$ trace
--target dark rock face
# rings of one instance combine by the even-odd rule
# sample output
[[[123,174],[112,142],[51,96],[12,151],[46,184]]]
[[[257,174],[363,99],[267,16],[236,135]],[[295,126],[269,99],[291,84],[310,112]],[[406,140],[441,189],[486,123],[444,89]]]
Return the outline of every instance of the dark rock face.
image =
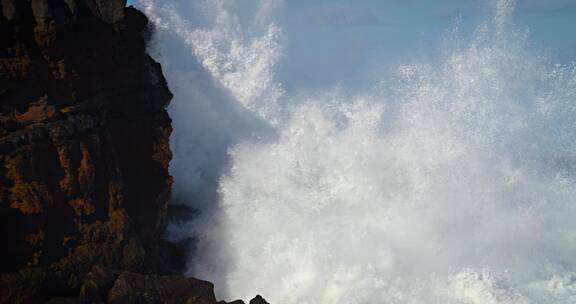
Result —
[[[0,303],[167,303],[216,304],[212,283],[175,275],[182,264],[173,257],[183,256],[174,246],[160,239],[164,231],[172,180],[169,174],[171,121],[165,109],[172,97],[159,64],[146,54],[147,18],[133,7],[125,7],[126,0],[0,0],[0,247]]]
[[[0,271],[7,272],[34,266],[47,266],[71,256],[97,261],[128,269],[138,269],[152,251],[164,228],[165,212],[170,193],[171,179],[167,170],[171,155],[169,148],[170,120],[165,109],[171,97],[159,65],[146,54],[143,33],[147,23],[146,17],[133,8],[124,8],[124,1],[60,1],[38,0],[30,1],[2,0],[0,52],[0,224],[2,228],[1,242],[6,249],[0,261]]]
[[[212,304],[216,302],[211,283],[190,278],[184,278],[180,276],[148,276],[130,273],[121,273],[117,279],[109,294],[109,303],[176,303]]]
[[[256,297],[249,302],[249,304],[269,304],[266,300],[259,295],[256,296]]]
[[[145,34],[147,27],[147,18],[133,7],[125,8],[124,0],[1,0],[0,5],[0,242],[0,273],[11,273],[0,276],[2,302],[24,302],[77,294],[83,276],[96,264],[123,270],[153,272],[166,271],[157,257],[172,180],[167,171],[171,155],[169,144],[171,122],[165,108],[172,97],[158,64],[146,54]]]

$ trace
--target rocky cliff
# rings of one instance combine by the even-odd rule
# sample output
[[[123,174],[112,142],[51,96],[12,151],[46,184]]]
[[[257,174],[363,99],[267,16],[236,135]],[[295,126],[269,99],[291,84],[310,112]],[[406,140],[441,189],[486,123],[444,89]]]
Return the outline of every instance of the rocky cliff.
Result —
[[[146,52],[147,18],[133,7],[125,7],[125,0],[0,0],[0,247],[0,303],[152,303],[216,303],[210,283],[168,274],[176,272],[178,266],[165,262],[174,260],[161,237],[164,230],[172,180],[169,174],[171,121],[165,109],[172,97],[159,66]]]

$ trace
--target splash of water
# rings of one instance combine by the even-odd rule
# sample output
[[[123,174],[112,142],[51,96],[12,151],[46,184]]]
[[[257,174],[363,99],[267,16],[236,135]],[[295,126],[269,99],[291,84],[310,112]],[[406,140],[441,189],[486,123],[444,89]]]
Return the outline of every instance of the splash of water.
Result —
[[[189,48],[197,61],[221,84],[228,89],[239,102],[249,110],[269,120],[273,120],[272,115],[283,92],[282,88],[274,79],[274,66],[280,55],[280,47],[279,43],[281,32],[279,28],[270,17],[281,7],[282,2],[271,0],[258,2],[254,1],[244,1],[232,2],[223,0],[195,3],[178,3],[170,2],[160,5],[155,0],[141,0],[145,12],[161,32],[173,34]],[[204,12],[208,25],[198,28],[193,26],[180,12],[187,9]],[[253,7],[257,10],[251,18],[251,22],[244,22],[233,12],[241,10],[245,6]]]
[[[320,93],[297,99],[287,96],[273,77],[281,49],[279,27],[270,16],[282,6],[272,1],[243,1],[258,17],[259,22],[243,22],[229,2],[216,0],[207,10],[216,20],[206,25],[190,25],[175,7],[157,5],[157,1],[145,0],[146,10],[160,29],[158,41],[181,40],[189,52],[178,59],[194,57],[199,65],[180,73],[167,62],[167,73],[176,97],[175,106],[204,92],[227,91],[231,96],[200,96],[211,101],[225,99],[214,108],[191,101],[174,112],[176,124],[176,141],[193,142],[197,145],[176,146],[176,180],[181,180],[177,188],[194,188],[192,195],[202,192],[201,179],[183,179],[185,170],[211,171],[211,166],[199,167],[201,162],[223,163],[227,156],[190,157],[199,154],[230,149],[228,170],[218,170],[212,178],[218,181],[218,205],[193,226],[180,227],[176,234],[201,232],[199,247],[190,266],[190,274],[215,281],[219,296],[247,298],[259,292],[273,303],[479,303],[574,303],[576,299],[576,204],[575,157],[576,67],[550,64],[548,60],[527,51],[525,36],[514,29],[510,20],[515,1],[499,0],[494,19],[478,27],[476,38],[464,47],[450,50],[439,62],[404,66],[375,89],[360,96],[349,96],[340,92]],[[218,122],[202,126],[178,122],[201,117],[212,110]],[[210,138],[199,140],[201,134],[184,134],[196,126],[210,131]],[[197,84],[179,85],[197,69],[207,72],[193,78]],[[249,135],[266,129],[274,130],[265,140]],[[248,123],[257,118],[262,125]]]

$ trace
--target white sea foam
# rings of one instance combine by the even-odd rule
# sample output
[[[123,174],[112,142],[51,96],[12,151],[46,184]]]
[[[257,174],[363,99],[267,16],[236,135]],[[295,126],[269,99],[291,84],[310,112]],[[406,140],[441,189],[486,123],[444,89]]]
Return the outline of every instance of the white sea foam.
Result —
[[[176,99],[171,110],[175,123],[173,174],[176,178],[176,192],[204,212],[194,224],[171,228],[174,239],[194,235],[200,239],[187,273],[216,282],[217,295],[226,299],[262,294],[272,303],[413,303],[481,304],[572,303],[576,300],[576,206],[576,155],[576,67],[551,64],[548,59],[527,51],[525,34],[512,28],[513,0],[499,0],[494,18],[478,27],[476,38],[460,48],[451,49],[437,62],[399,66],[395,74],[364,95],[350,96],[343,90],[290,97],[275,79],[274,72],[281,53],[281,30],[276,18],[283,5],[274,1],[243,1],[235,6],[226,1],[203,2],[192,10],[209,20],[195,25],[174,3],[169,6],[153,0],[142,0],[147,13],[158,26],[157,45]]]

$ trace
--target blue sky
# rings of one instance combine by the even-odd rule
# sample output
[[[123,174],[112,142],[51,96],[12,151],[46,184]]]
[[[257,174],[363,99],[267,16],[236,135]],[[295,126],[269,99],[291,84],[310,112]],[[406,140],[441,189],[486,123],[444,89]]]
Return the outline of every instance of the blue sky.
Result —
[[[477,26],[492,14],[491,0],[291,0],[286,1],[287,58],[287,62],[283,66],[284,83],[288,86],[329,86],[348,81],[367,82],[375,77],[366,71],[382,71],[395,66],[415,60],[425,60],[436,55],[447,31],[454,28],[457,18],[461,17],[461,30],[464,36],[470,35]],[[519,0],[513,21],[521,28],[530,30],[532,47],[549,54],[555,61],[564,62],[576,59],[576,37],[573,32],[576,27],[576,0]]]
[[[288,87],[308,88],[328,87],[347,82],[365,83],[380,76],[372,74],[382,72],[399,64],[417,60],[424,60],[437,55],[447,31],[453,29],[457,18],[461,18],[461,31],[464,37],[471,34],[475,28],[492,14],[493,0],[285,0],[284,23],[286,36],[285,45],[285,54],[279,73],[280,80]],[[546,53],[555,61],[565,63],[576,59],[576,0],[519,0],[513,21],[521,28],[529,30],[533,49]]]

